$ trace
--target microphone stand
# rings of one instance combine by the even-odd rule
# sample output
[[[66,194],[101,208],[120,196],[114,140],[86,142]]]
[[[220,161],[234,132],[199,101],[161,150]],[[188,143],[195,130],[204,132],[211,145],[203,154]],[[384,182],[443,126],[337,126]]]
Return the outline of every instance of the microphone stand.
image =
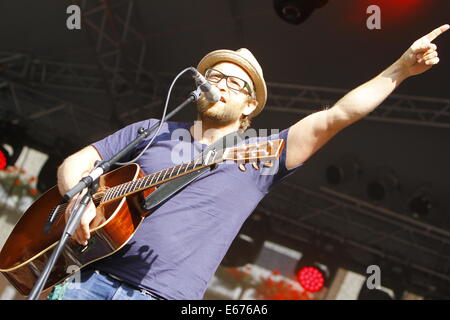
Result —
[[[118,162],[121,158],[152,133],[160,123],[156,123],[149,129],[140,128],[138,131],[138,136],[129,144],[110,159],[111,160],[97,162],[94,168],[89,175],[83,178],[71,189],[63,196],[64,201],[67,202],[87,187],[88,191],[83,196],[80,202],[72,212],[64,230],[61,238],[44,268],[35,283],[28,297],[28,300],[34,300],[38,299],[43,290],[52,269],[63,250],[65,245],[75,231],[88,204],[92,195],[96,192],[98,185],[98,178],[103,174],[109,171],[112,165]],[[189,94],[188,98],[172,111],[161,121],[165,121],[169,119],[190,103],[197,100],[200,96],[202,90],[198,89]]]

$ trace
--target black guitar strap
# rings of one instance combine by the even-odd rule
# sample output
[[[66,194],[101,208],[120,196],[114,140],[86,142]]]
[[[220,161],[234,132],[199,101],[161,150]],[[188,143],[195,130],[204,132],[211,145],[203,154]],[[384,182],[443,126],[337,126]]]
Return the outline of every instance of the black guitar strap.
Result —
[[[208,171],[212,170],[212,166],[208,166],[199,170],[172,180],[160,185],[156,190],[146,197],[142,203],[143,210],[151,210],[182,189],[198,177]],[[236,145],[244,140],[244,133],[234,132],[223,137],[207,147],[196,159],[205,157],[211,150],[219,150],[234,146]]]

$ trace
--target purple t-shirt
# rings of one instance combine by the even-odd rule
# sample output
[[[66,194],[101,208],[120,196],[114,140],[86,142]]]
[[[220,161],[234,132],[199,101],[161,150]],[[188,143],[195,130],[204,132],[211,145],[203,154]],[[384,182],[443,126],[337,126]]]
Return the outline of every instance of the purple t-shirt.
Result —
[[[167,299],[202,299],[208,284],[242,225],[274,183],[279,181],[296,170],[288,170],[285,165],[288,128],[268,137],[251,137],[247,139],[248,143],[270,139],[284,139],[286,143],[280,158],[273,167],[254,171],[249,164],[245,172],[241,171],[235,163],[222,162],[215,169],[202,175],[160,206],[145,219],[135,234],[125,246],[116,253],[95,263],[95,268],[112,274],[136,286],[150,290]],[[166,122],[152,145],[137,162],[147,175],[154,172],[190,161],[208,146],[195,141],[189,131],[193,123]],[[108,160],[137,136],[137,130],[141,127],[148,128],[159,120],[151,119],[130,125],[93,144],[103,159]],[[128,158],[123,160],[130,160],[142,150],[149,137]]]

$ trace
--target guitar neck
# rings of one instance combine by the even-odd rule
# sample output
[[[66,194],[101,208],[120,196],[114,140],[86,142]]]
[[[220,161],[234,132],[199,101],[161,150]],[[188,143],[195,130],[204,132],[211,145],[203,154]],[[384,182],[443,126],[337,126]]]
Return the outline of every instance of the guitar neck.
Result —
[[[219,150],[214,149],[192,161],[156,172],[139,179],[118,185],[111,188],[107,189],[100,202],[105,202],[110,201],[148,189],[152,187],[163,183],[167,181],[218,163],[224,161],[230,160],[242,163],[260,161],[271,161],[279,157],[284,145],[283,139],[276,139],[235,147],[231,147]]]
[[[198,159],[172,167],[153,173],[139,179],[121,184],[108,189],[100,202],[105,202],[113,200],[142,191],[176,178],[212,165],[222,161],[222,159],[216,160],[214,158],[209,161],[201,161],[206,159],[200,157]]]

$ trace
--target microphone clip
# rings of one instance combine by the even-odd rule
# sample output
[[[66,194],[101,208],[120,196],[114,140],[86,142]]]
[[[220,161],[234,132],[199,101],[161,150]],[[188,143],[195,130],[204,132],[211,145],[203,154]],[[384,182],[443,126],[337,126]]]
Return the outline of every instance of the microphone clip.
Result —
[[[200,97],[202,93],[202,91],[199,86],[197,89],[191,92],[189,96],[192,96],[194,99],[194,101],[197,101]]]

